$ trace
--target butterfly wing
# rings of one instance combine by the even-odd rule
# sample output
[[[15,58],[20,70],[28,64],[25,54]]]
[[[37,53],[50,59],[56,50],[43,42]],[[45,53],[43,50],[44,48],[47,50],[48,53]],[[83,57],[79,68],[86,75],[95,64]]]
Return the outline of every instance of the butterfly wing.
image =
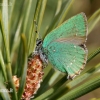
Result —
[[[63,72],[67,72],[70,77],[73,78],[74,78],[76,74],[79,74],[81,70],[84,66],[86,62],[87,54],[87,50],[84,44],[85,44],[87,31],[86,17],[84,13],[81,13],[77,15],[68,20],[60,26],[48,34],[45,38],[43,42],[43,47],[46,51],[47,52],[43,51],[46,53],[47,53],[49,61],[54,65],[54,67]]]
[[[54,42],[50,44],[48,48],[48,57],[49,61],[53,64],[54,67],[62,72],[66,72],[65,73],[67,72],[71,79],[72,78],[73,78],[80,73],[81,70],[83,69],[86,62],[87,57],[87,53],[86,49],[81,47],[81,46],[76,45],[73,43],[74,44],[70,43],[61,42],[63,43],[59,42]]]

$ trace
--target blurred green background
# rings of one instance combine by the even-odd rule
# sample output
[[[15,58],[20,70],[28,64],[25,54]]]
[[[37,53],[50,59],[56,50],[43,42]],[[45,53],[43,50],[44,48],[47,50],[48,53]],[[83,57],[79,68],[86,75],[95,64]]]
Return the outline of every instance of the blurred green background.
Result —
[[[9,23],[10,42],[10,48],[11,52],[14,51],[11,56],[12,64],[12,69],[15,69],[15,64],[22,58],[17,59],[18,55],[18,50],[13,50],[13,46],[15,45],[15,48],[18,48],[19,42],[19,40],[15,42],[15,44],[14,45],[12,41],[14,40],[15,34],[20,34],[25,33],[27,40],[28,40],[31,27],[33,23],[34,14],[37,0],[14,0],[8,0],[9,2],[8,10],[9,14],[8,17],[9,21],[10,25]],[[48,33],[47,30],[49,26],[53,20],[55,14],[55,10],[57,15],[58,14],[60,10],[59,9],[62,9],[64,8],[66,4],[69,0],[47,0],[47,3],[43,18],[42,24],[39,31],[43,39],[45,37],[44,33]],[[71,17],[81,12],[84,12],[86,15],[88,20],[94,13],[94,12],[100,9],[100,0],[74,0],[74,1],[72,4],[70,9],[69,9],[65,19],[66,20]],[[100,19],[99,21],[95,26],[91,32],[89,33],[86,45],[87,45],[88,51],[89,54],[95,50],[99,47],[100,47]],[[78,100],[89,100],[92,98],[100,98],[100,88],[97,89],[77,99]],[[91,67],[91,68],[100,63],[100,54],[99,54],[89,62],[86,66],[87,69]],[[44,80],[47,74],[47,70],[50,70],[51,66],[50,67],[46,67],[44,70],[45,73],[44,78]],[[61,75],[58,71],[55,71],[59,73],[54,76],[57,77]],[[1,3],[4,0],[0,0],[0,10],[2,6]],[[33,35],[33,43],[34,43],[35,39],[35,35]],[[33,47],[31,48],[30,46],[31,50],[29,52],[30,54],[33,50]],[[59,7],[60,8],[56,11],[57,7],[58,5]],[[30,10],[28,5],[30,5],[31,5],[31,7]],[[46,84],[48,84],[53,81],[50,81]],[[16,36],[18,40],[18,38],[20,37]],[[30,45],[34,45],[35,44],[30,43],[32,44]],[[13,75],[14,73],[16,71],[13,71]],[[60,78],[56,80],[56,81],[60,79]],[[28,10],[28,8],[29,9],[29,13]],[[30,4],[29,3],[29,1],[30,1]],[[100,12],[99,15],[100,17]],[[29,24],[24,24],[27,23]],[[41,17],[40,15],[39,17]],[[51,78],[50,80],[52,80]]]

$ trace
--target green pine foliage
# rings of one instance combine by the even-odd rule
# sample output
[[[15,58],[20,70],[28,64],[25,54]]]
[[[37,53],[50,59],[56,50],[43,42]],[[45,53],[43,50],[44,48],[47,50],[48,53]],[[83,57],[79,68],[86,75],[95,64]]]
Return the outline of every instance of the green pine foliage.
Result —
[[[25,86],[27,67],[27,58],[30,53],[34,51],[36,40],[40,36],[43,40],[46,35],[56,27],[60,25],[63,21],[69,18],[73,15],[74,15],[72,7],[73,7],[76,0],[18,0],[0,0],[0,100],[20,100],[21,97]],[[34,100],[57,100],[55,99],[62,100],[73,100],[86,94],[100,87],[100,62],[96,64],[92,67],[88,67],[88,65],[86,65],[85,70],[78,76],[73,80],[67,80],[66,75],[61,73],[60,72],[53,69],[50,64],[49,64],[47,68],[44,69],[44,76],[43,81],[40,88],[35,96]],[[98,9],[90,16],[88,16],[88,34],[90,34],[100,20],[100,9]],[[12,79],[12,75],[16,75],[21,79],[19,89],[17,94],[14,83]],[[100,47],[96,49],[92,53],[89,51],[90,56],[89,54],[88,58],[87,63],[90,62],[91,64],[91,60],[100,53]],[[1,92],[2,89],[6,90],[11,88],[14,91],[9,94],[9,92]],[[35,33],[36,28],[35,26],[34,19],[37,23],[37,30],[39,31],[39,35]],[[94,0],[89,0],[91,4]]]

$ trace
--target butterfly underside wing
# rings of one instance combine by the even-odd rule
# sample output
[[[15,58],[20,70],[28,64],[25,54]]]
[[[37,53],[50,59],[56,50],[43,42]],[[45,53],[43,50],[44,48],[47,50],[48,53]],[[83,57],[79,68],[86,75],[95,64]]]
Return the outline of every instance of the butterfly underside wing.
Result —
[[[76,75],[80,74],[81,71],[84,67],[86,63],[87,59],[87,50],[85,44],[87,36],[87,21],[86,17],[84,13],[81,13],[74,16],[68,20],[52,31],[46,36],[43,42],[43,44],[44,52],[48,55],[48,59],[55,68],[62,72],[67,73],[68,73],[68,78],[69,78],[73,79]]]

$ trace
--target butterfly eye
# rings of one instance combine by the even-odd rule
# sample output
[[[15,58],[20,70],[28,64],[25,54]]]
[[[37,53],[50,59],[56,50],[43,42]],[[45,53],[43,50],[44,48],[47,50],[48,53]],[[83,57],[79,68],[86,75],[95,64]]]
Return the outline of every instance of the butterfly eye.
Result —
[[[37,47],[38,46],[42,44],[42,40],[41,39],[37,39],[36,42]]]

